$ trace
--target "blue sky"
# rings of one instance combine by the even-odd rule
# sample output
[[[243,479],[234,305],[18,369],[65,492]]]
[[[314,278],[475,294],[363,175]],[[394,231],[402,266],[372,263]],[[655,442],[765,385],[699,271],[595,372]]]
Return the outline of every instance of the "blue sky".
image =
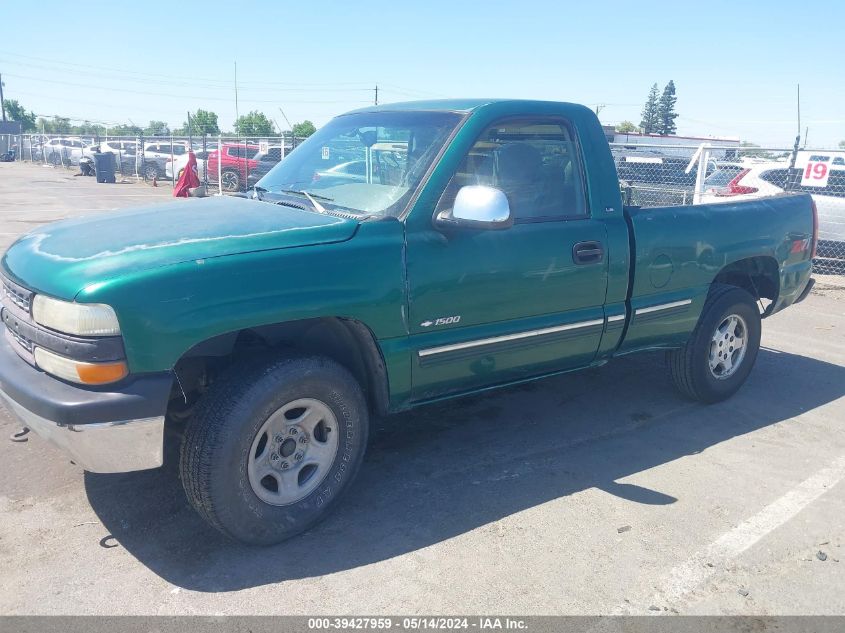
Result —
[[[4,25],[0,42],[0,66],[7,98],[15,98],[37,113],[143,125],[154,118],[181,125],[186,111],[201,108],[215,110],[227,130],[235,117],[233,82],[234,62],[238,64],[239,112],[260,109],[286,129],[279,107],[293,123],[307,118],[320,125],[336,114],[371,103],[378,83],[382,102],[441,97],[512,97],[573,101],[603,107],[599,117],[608,124],[628,119],[636,123],[650,85],[674,80],[677,87],[678,129],[681,134],[731,136],[771,146],[791,146],[796,132],[795,85],[801,83],[803,125],[809,127],[809,145],[832,146],[845,139],[845,72],[842,53],[845,30],[845,0],[820,0],[803,4],[782,0],[710,0],[706,2],[635,0],[472,2],[429,0],[425,2],[219,2],[119,3],[88,0],[83,11],[79,2],[5,3],[0,11]]]

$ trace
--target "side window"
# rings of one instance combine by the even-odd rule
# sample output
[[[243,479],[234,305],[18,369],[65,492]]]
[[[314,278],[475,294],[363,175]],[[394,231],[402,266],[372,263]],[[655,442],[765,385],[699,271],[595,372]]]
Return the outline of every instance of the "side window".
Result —
[[[268,148],[268,152],[265,158],[266,161],[273,161],[277,162],[281,160],[281,148]]]
[[[173,154],[176,155],[184,155],[186,152],[186,147],[182,145],[173,145]]]
[[[440,199],[438,211],[451,208],[458,190],[466,185],[485,185],[498,188],[506,194],[516,222],[542,221],[587,216],[587,208],[581,164],[574,135],[568,123],[558,119],[519,118],[501,121],[489,127],[481,134],[459,167]]]

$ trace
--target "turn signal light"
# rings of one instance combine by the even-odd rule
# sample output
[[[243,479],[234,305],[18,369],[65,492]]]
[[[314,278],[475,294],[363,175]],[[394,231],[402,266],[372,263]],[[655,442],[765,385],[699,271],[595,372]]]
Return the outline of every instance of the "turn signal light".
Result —
[[[85,384],[97,385],[115,382],[125,377],[128,373],[127,367],[125,362],[116,362],[112,363],[84,364],[77,364],[77,371],[80,381]]]
[[[124,361],[100,363],[94,363],[78,361],[56,354],[42,348],[36,347],[33,352],[37,366],[48,373],[68,381],[90,385],[100,385],[118,381],[128,375],[128,367]]]

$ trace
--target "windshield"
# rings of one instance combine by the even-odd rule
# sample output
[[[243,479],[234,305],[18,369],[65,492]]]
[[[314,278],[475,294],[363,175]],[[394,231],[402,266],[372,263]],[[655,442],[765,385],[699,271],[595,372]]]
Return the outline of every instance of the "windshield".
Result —
[[[319,200],[325,208],[379,216],[399,215],[448,137],[460,120],[460,115],[446,112],[419,112],[364,112],[337,117],[316,132],[258,181],[256,188],[271,193],[307,192]]]

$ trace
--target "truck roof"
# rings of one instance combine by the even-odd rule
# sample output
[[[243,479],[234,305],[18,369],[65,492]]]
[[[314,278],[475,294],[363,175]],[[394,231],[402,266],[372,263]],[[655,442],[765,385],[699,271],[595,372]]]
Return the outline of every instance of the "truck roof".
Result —
[[[490,104],[508,104],[516,106],[546,105],[553,103],[560,105],[570,105],[574,107],[584,107],[576,104],[535,100],[492,98],[469,98],[465,99],[451,99],[423,100],[383,104],[357,109],[352,112],[371,112],[403,110],[407,111],[416,110],[454,112],[469,112]]]

